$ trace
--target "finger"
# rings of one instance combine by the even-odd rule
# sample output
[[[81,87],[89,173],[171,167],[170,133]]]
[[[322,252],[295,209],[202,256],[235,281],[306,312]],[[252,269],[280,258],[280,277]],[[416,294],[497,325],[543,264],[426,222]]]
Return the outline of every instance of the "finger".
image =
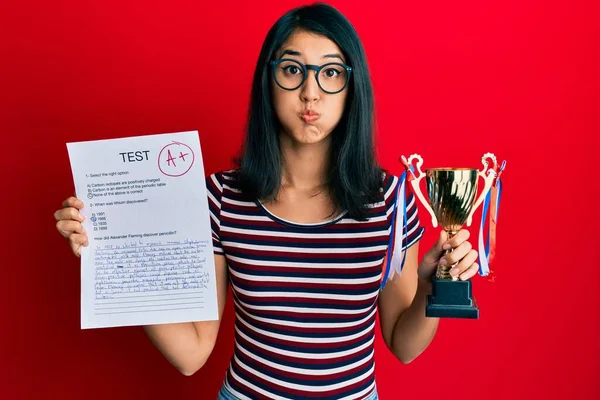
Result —
[[[77,208],[73,207],[68,207],[61,209],[57,210],[54,214],[54,218],[58,221],[63,220],[73,220],[78,221],[82,223],[85,218],[79,211]]]
[[[81,250],[82,246],[87,247],[89,244],[87,237],[85,234],[74,234],[69,237],[69,241],[72,252],[77,256],[80,257],[81,253]]]
[[[56,223],[56,227],[59,232],[66,238],[70,236],[75,233],[81,234],[85,233],[83,226],[80,222],[71,220],[61,220]]]
[[[456,248],[451,252],[445,255],[444,257],[447,261],[447,265],[451,265],[455,264],[464,258],[472,249],[472,244],[467,241],[462,243]]]
[[[73,244],[79,245],[81,246],[85,246],[89,245],[89,242],[86,234],[74,234],[69,237],[69,241]]]
[[[457,247],[462,243],[468,240],[470,236],[470,232],[466,229],[462,229],[457,232],[455,236],[454,236],[445,243],[443,248],[446,249],[455,248]]]
[[[466,256],[454,267],[450,271],[451,276],[459,276],[470,268],[477,260],[478,256],[478,252],[475,250],[470,250]]]
[[[62,206],[63,208],[68,207],[74,207],[79,209],[83,208],[84,205],[82,201],[77,198],[73,196],[70,197],[63,201]]]
[[[441,252],[445,249],[443,249],[444,242],[445,244],[448,240],[448,234],[445,230],[441,230],[439,235],[438,240],[435,246],[438,251]]]
[[[459,279],[464,281],[469,279],[477,274],[479,270],[479,266],[478,263],[473,263],[465,272],[460,275]]]

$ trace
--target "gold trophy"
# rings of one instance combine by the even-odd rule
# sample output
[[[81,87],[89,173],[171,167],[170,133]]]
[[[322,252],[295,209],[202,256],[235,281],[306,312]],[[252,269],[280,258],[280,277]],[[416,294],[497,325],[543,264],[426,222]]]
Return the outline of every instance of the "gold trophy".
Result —
[[[438,222],[447,233],[449,238],[453,237],[464,225],[471,226],[473,214],[482,202],[492,185],[496,176],[497,166],[496,157],[491,153],[486,153],[482,158],[483,167],[481,171],[469,168],[428,168],[425,175],[421,170],[423,161],[420,155],[416,154],[411,155],[407,161],[403,155],[401,160],[407,170],[407,179],[411,184],[417,197],[431,216],[433,227],[437,227]],[[432,280],[432,295],[427,296],[426,317],[471,318],[478,319],[479,311],[475,300],[472,296],[471,280],[461,281],[457,277],[453,277],[448,273],[456,264],[448,266],[438,265],[436,273]],[[427,189],[429,201],[426,201],[419,187],[419,182],[426,175]],[[478,177],[482,177],[485,183],[483,190],[476,201],[478,182]],[[413,172],[412,162],[417,159],[416,168],[416,176]],[[492,160],[493,166],[488,163],[488,159]],[[454,250],[446,250],[446,254]]]

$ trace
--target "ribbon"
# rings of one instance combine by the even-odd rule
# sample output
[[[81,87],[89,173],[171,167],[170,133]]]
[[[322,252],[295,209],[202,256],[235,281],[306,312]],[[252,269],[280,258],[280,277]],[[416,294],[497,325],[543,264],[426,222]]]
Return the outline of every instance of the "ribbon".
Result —
[[[479,249],[479,274],[482,276],[487,276],[494,273],[490,269],[490,265],[496,255],[496,227],[498,219],[498,215],[502,190],[502,183],[500,177],[507,161],[503,161],[502,165],[496,175],[495,182],[490,189],[486,196],[483,208],[478,241]],[[489,211],[488,236],[485,245],[483,237],[484,233],[484,225],[487,218],[488,209]]]
[[[382,290],[385,286],[387,281],[393,277],[396,272],[400,276],[406,257],[406,251],[402,251],[403,243],[403,229],[407,222],[406,186],[407,176],[407,171],[400,176],[396,191],[396,200],[392,214],[392,220],[390,237],[388,245],[386,266],[381,285]],[[397,222],[402,220],[402,226]],[[391,248],[393,250],[391,258],[390,256]]]

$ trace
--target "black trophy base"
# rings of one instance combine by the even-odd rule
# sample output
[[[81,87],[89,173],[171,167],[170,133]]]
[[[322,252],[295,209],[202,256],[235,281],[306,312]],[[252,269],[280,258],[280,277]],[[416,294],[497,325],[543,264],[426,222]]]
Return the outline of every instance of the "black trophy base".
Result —
[[[453,281],[440,279],[434,276],[432,280],[432,295],[428,295],[427,300],[426,313],[426,317],[454,318],[464,318],[479,319],[479,311],[475,300],[472,296],[472,284],[470,279],[465,281]]]

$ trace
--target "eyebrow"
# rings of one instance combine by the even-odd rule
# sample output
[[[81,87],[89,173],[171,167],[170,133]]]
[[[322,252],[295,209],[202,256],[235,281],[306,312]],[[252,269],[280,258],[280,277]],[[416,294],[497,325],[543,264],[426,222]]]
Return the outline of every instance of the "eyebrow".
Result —
[[[302,56],[302,53],[298,51],[292,50],[284,50],[280,56],[281,58],[285,55],[300,56]],[[342,61],[344,61],[341,55],[337,53],[332,53],[334,54],[327,54],[322,57],[323,58],[337,58],[341,60]]]

